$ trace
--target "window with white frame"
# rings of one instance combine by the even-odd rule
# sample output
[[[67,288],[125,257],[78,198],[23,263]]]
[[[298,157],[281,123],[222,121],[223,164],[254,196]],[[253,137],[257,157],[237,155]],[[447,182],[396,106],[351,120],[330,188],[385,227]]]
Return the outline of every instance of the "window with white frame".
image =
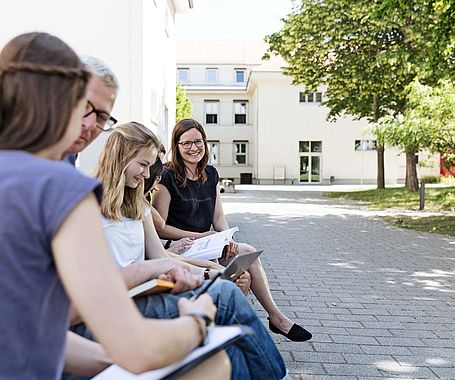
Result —
[[[246,69],[242,68],[238,68],[236,69],[235,70],[235,82],[236,84],[240,84],[245,83],[246,79]]]
[[[206,71],[206,83],[209,84],[214,84],[218,83],[218,69],[216,68],[207,68]]]
[[[247,109],[248,103],[247,101],[243,101],[235,100],[234,103],[234,124],[247,124]]]
[[[355,150],[358,151],[373,151],[377,149],[377,141],[375,140],[355,140]]]
[[[299,144],[299,152],[302,153],[321,153],[322,151],[322,141],[300,141]]]
[[[185,84],[189,83],[189,76],[190,72],[189,68],[178,68],[177,71],[178,74],[177,79],[179,83]]]
[[[204,101],[205,107],[205,123],[208,124],[218,124],[219,106],[219,101],[217,100],[206,100]]]
[[[233,143],[234,159],[234,164],[237,165],[246,165],[248,162],[247,158],[248,152],[248,142],[246,141],[234,141]]]
[[[219,154],[220,142],[218,141],[210,141],[209,139],[208,143],[209,155],[209,162],[207,162],[211,165],[218,165],[219,163]]]
[[[302,103],[321,103],[322,101],[322,93],[320,92],[299,92],[299,102]]]

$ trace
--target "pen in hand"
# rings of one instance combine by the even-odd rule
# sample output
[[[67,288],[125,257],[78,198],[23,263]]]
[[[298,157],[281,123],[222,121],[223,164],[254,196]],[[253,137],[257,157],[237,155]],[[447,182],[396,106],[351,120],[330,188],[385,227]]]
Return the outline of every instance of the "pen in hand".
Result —
[[[219,277],[222,275],[222,272],[218,272],[210,281],[206,283],[206,285],[202,287],[199,291],[194,297],[194,299],[196,299],[200,296],[208,291]]]

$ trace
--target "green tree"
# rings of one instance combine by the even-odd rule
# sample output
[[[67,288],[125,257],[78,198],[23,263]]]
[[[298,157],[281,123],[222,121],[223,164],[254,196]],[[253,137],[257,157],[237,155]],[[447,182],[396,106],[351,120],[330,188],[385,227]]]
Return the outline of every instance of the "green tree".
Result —
[[[303,84],[310,92],[320,85],[327,85],[326,95],[328,99],[324,104],[330,108],[328,118],[333,120],[343,114],[349,114],[356,119],[365,118],[372,123],[387,115],[403,114],[407,106],[408,85],[418,76],[429,82],[448,74],[453,50],[449,49],[451,38],[443,38],[440,45],[430,42],[436,37],[453,30],[452,24],[446,22],[446,28],[439,27],[438,19],[453,20],[451,1],[399,0],[356,0],[303,0],[286,19],[282,30],[265,38],[270,45],[269,52],[280,55],[289,63],[283,72],[292,77],[294,84]],[[384,188],[383,146],[378,138],[378,188]],[[446,7],[439,7],[439,3],[450,4]],[[407,175],[411,175],[413,170],[407,170]]]
[[[433,87],[423,85],[417,81],[410,86],[410,92],[408,97],[410,106],[408,108],[403,118],[410,126],[419,129],[425,129],[427,138],[424,142],[424,148],[433,153],[440,153],[445,157],[444,165],[448,168],[455,165],[455,85],[451,82],[446,80],[440,82],[438,86]]]
[[[414,161],[416,153],[424,149],[428,150],[433,153],[441,153],[444,157],[444,163],[448,168],[455,165],[455,86],[447,81],[443,81],[436,87],[426,86],[416,80],[409,86],[408,105],[404,113],[396,117],[388,116],[381,118],[373,128],[376,135],[382,137],[386,144],[399,147],[406,155],[407,161]],[[418,187],[416,172],[411,172],[408,180],[413,182],[406,184],[408,188],[416,191]]]
[[[176,87],[176,122],[177,122],[182,119],[186,118],[190,118],[192,115],[192,105],[190,101],[187,97],[185,91],[181,88],[179,84],[177,84]]]

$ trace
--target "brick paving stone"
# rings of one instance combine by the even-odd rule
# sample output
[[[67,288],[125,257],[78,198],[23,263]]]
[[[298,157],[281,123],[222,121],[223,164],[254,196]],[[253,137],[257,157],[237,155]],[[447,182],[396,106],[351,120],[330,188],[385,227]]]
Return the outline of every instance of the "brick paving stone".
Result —
[[[362,324],[358,321],[341,321],[337,320],[333,321],[331,320],[321,320],[321,322],[324,326],[331,327],[359,328],[361,328]]]
[[[334,335],[332,338],[335,343],[343,343],[367,345],[373,345],[378,344],[378,340],[373,337],[367,336],[361,336],[339,335]]]
[[[432,379],[437,378],[436,374],[428,368],[424,367],[402,366],[398,366],[385,370],[380,369],[380,372],[387,376],[394,375],[410,376],[414,379]]]
[[[411,347],[409,348],[412,353],[416,355],[424,355],[432,357],[451,358],[449,359],[455,360],[455,348],[451,349],[439,347]]]
[[[362,351],[368,354],[380,354],[401,355],[412,355],[412,351],[407,347],[389,346],[378,345],[374,346],[362,345],[361,347]]]
[[[403,346],[410,347],[421,346],[425,346],[425,344],[422,340],[415,338],[408,338],[402,337],[398,338],[382,337],[378,337],[377,339],[381,345],[388,346]]]
[[[381,337],[381,336],[385,337],[389,337],[393,335],[393,333],[389,330],[383,329],[385,330],[379,329],[370,329],[362,328],[364,329],[351,328],[346,329],[346,330],[349,335],[356,336],[364,336]]]
[[[362,352],[361,347],[360,345],[354,344],[331,343],[319,343],[315,342],[317,343],[313,343],[313,345],[316,351],[325,352],[329,352],[350,353],[360,353]]]
[[[312,333],[315,334],[320,334],[339,335],[345,335],[348,333],[349,329],[341,328],[333,328],[327,327],[323,326],[325,327],[312,327]]]
[[[343,375],[366,376],[377,376],[381,374],[374,366],[368,365],[346,364],[324,364],[323,366],[329,375]]]
[[[341,354],[337,353],[331,353],[309,352],[302,352],[300,353],[294,353],[294,357],[296,361],[308,363],[312,362],[319,363],[346,363],[346,361]]]
[[[370,315],[360,315],[356,316],[355,320],[361,322],[376,322],[377,320],[376,316]],[[336,319],[339,320],[346,321],[350,321],[354,319],[352,315],[336,315]]]
[[[403,330],[391,329],[390,332],[393,336],[398,337],[406,337],[427,338],[438,338],[438,335],[434,331],[424,330]]]
[[[430,356],[416,356],[414,355],[410,356],[406,356],[394,355],[395,360],[401,365],[406,366],[432,366],[433,368],[446,367],[451,368],[455,368],[455,360],[445,358],[445,359],[438,357],[433,358]]]
[[[383,362],[388,362],[398,364],[399,362],[395,360],[393,356],[389,355],[385,355],[363,354],[346,354],[347,353],[343,354],[343,356],[348,363],[353,364],[367,364],[374,365],[374,363]]]
[[[432,368],[433,371],[439,378],[444,379],[451,379],[451,380],[455,379],[455,367],[450,367],[452,368]]]
[[[289,373],[293,375],[297,375],[301,376],[304,375],[305,380],[307,375],[326,375],[327,373],[323,367],[322,364],[318,363],[306,363],[296,362],[296,361],[287,366]]]
[[[230,224],[240,226],[235,240],[246,242],[265,251],[261,259],[277,304],[288,316],[312,331],[314,338],[311,342],[293,343],[276,334],[272,334],[293,379],[402,379],[406,378],[455,379],[455,238],[395,228],[379,217],[391,213],[368,210],[357,203],[324,198],[317,187],[297,186],[248,186],[240,185],[235,194],[223,194],[223,204]],[[266,314],[254,296],[249,297],[267,327]]]

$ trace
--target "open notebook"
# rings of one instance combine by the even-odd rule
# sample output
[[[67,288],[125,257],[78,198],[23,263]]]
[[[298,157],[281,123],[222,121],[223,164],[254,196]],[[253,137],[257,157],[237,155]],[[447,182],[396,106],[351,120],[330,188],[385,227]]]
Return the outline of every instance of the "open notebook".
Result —
[[[234,227],[227,230],[219,232],[194,240],[192,246],[187,250],[181,253],[182,256],[188,258],[210,260],[222,257],[223,250],[226,245],[228,245],[234,234],[238,231],[238,227]]]
[[[209,357],[230,344],[245,336],[253,333],[252,329],[246,326],[217,326],[210,331],[207,344],[201,347],[195,349],[178,362],[168,366],[155,370],[150,371],[137,375],[131,373],[116,365],[112,365],[97,375],[91,380],[168,380],[175,379],[188,371]]]

